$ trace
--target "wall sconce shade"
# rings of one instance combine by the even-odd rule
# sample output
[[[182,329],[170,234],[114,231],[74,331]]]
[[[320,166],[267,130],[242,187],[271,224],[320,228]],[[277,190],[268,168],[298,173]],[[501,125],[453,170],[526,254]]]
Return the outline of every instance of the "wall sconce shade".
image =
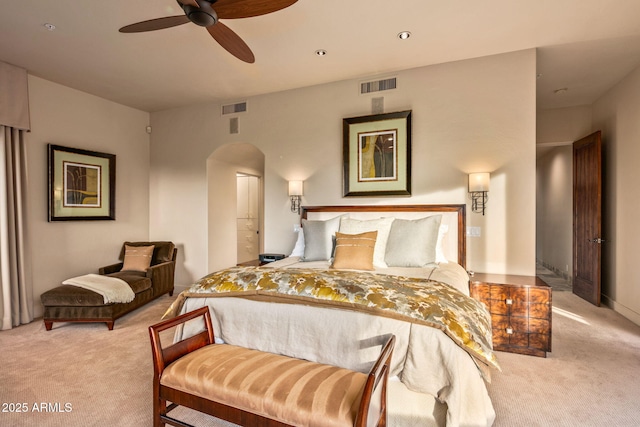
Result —
[[[488,197],[487,194],[489,190],[490,178],[490,173],[471,173],[468,177],[468,190],[471,195],[472,203],[472,211],[484,215],[486,205],[488,201]]]
[[[288,186],[288,192],[289,196],[299,196],[303,195],[303,182],[301,181],[289,181]]]
[[[288,193],[290,197],[291,203],[291,211],[298,214],[300,213],[300,209],[301,197],[303,194],[303,181],[288,181]]]

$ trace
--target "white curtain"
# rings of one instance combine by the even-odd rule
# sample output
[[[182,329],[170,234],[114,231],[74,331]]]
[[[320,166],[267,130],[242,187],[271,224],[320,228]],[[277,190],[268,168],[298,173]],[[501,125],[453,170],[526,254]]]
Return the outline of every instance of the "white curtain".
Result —
[[[27,222],[27,180],[26,155],[24,136],[24,131],[0,125],[0,286],[0,330],[10,329],[15,326],[31,322],[33,318],[33,294],[32,285],[31,262]]]

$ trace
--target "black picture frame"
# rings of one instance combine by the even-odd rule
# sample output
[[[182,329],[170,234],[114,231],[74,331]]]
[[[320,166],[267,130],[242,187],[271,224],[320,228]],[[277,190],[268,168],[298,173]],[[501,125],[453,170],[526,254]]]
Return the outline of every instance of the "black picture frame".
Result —
[[[343,197],[411,196],[411,110],[348,118],[343,119]]]
[[[116,155],[50,144],[48,144],[48,222],[61,221],[115,220],[115,195]]]

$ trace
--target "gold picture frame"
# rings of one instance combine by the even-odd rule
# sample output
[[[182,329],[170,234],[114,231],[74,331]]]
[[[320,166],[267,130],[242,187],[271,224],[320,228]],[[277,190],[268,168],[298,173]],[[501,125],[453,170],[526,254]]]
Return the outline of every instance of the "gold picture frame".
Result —
[[[49,185],[49,208],[48,221],[91,220],[115,220],[115,155],[61,146],[48,143]]]
[[[381,196],[411,196],[411,110],[397,112],[348,118],[343,119],[343,197],[364,196],[374,197]]]

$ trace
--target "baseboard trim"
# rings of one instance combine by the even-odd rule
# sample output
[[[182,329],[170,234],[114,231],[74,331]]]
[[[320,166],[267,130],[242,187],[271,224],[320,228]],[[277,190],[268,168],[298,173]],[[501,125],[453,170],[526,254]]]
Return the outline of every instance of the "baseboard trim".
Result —
[[[614,300],[603,294],[602,299],[605,305],[626,318],[637,325],[640,325],[640,314],[619,303]]]

